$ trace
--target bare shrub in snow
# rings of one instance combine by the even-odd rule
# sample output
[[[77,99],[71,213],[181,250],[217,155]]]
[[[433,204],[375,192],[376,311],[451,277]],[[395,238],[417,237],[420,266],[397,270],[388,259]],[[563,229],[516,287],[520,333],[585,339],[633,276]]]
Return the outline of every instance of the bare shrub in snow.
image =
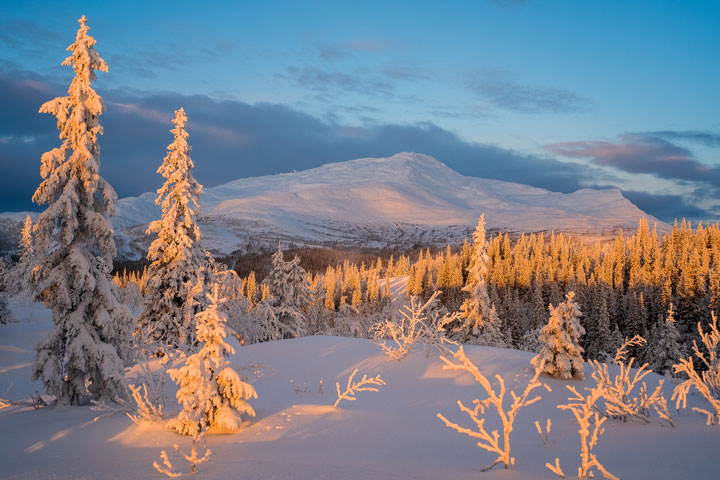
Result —
[[[603,388],[599,386],[589,390],[588,395],[584,396],[578,393],[574,386],[566,385],[566,388],[574,395],[568,398],[569,404],[557,405],[559,409],[571,411],[579,425],[581,465],[578,469],[578,479],[593,478],[593,466],[601,473],[605,479],[614,480],[620,479],[607,471],[591,450],[597,445],[598,439],[604,432],[602,425],[608,418],[601,415],[595,408],[596,404],[603,394]],[[548,468],[564,478],[557,458],[555,466],[545,464]]]
[[[604,407],[596,407],[606,416],[624,420],[637,419],[650,423],[650,412],[653,408],[660,418],[673,425],[672,417],[668,409],[663,392],[664,380],[661,379],[655,389],[650,394],[645,381],[641,381],[651,372],[646,362],[633,372],[632,366],[635,358],[627,359],[629,347],[634,346],[640,346],[646,343],[645,339],[637,335],[631,339],[625,341],[618,350],[613,361],[620,368],[620,372],[614,376],[610,374],[607,364],[602,364],[597,361],[591,361],[593,368],[592,377],[601,389],[604,400]],[[634,397],[631,393],[639,386],[639,391]]]
[[[446,337],[446,326],[458,318],[460,313],[446,314],[441,317],[439,312],[431,308],[441,292],[436,291],[426,303],[420,304],[417,297],[412,297],[410,306],[403,306],[404,311],[400,310],[400,318],[391,317],[384,321],[373,324],[369,330],[375,341],[392,360],[400,360],[405,358],[416,343],[424,344],[426,349],[426,356],[429,356],[430,351],[433,347],[442,353],[451,353],[446,344],[458,345],[457,343]]]
[[[538,378],[542,372],[541,368],[536,368],[533,376],[519,397],[514,391],[510,391],[512,402],[508,407],[504,405],[506,390],[503,378],[499,375],[495,376],[499,384],[499,391],[495,390],[490,382],[469,359],[461,346],[453,356],[458,363],[454,363],[444,357],[440,357],[444,363],[443,370],[462,371],[469,372],[482,387],[488,396],[485,400],[474,399],[474,408],[467,407],[461,401],[457,402],[460,409],[468,415],[476,426],[477,430],[473,430],[461,426],[446,419],[442,414],[438,413],[437,417],[444,422],[446,426],[471,437],[479,439],[478,446],[490,452],[498,454],[497,459],[491,464],[481,470],[486,471],[501,463],[507,468],[514,465],[515,460],[510,455],[510,434],[514,427],[514,422],[519,411],[523,407],[531,405],[540,400],[540,396],[528,398],[533,390],[541,386],[550,391],[549,387],[539,382]],[[484,418],[485,410],[493,407],[502,422],[502,440],[497,430],[487,431]]]
[[[193,475],[197,473],[197,465],[207,462],[212,454],[212,450],[208,449],[204,438],[206,426],[204,428],[197,431],[193,436],[190,453],[187,454],[182,451],[176,443],[173,447],[190,465],[190,472],[184,473],[173,470],[173,466],[165,450],[161,451],[162,466],[155,461],[153,465],[156,470],[171,478],[175,478],[187,475]],[[200,449],[203,453],[199,454]]]
[[[355,396],[358,392],[368,391],[375,392],[379,391],[377,387],[386,385],[385,381],[381,379],[379,374],[374,377],[368,378],[367,375],[363,375],[362,379],[356,382],[353,382],[353,378],[358,371],[357,367],[349,377],[345,390],[341,392],[339,382],[336,382],[336,386],[338,398],[332,407],[337,407],[341,400],[353,401],[357,400]]]
[[[705,349],[707,353],[701,351],[695,340],[693,344],[693,352],[696,357],[707,370],[700,372],[696,371],[692,357],[682,359],[673,367],[674,373],[687,375],[687,379],[675,387],[672,398],[676,403],[676,408],[686,407],[687,396],[692,386],[710,403],[713,411],[705,409],[694,407],[693,411],[706,415],[708,425],[720,423],[720,358],[718,358],[718,348],[720,344],[720,332],[718,328],[716,314],[712,312],[712,321],[707,332],[704,331],[698,321],[698,330]]]

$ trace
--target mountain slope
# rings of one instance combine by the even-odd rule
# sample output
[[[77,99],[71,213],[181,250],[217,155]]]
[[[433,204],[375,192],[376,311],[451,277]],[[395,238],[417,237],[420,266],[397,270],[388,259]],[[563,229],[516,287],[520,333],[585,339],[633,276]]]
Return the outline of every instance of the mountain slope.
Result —
[[[463,176],[430,156],[411,153],[400,153],[388,158],[369,158],[329,164],[305,171],[242,179],[206,189],[201,197],[200,220],[205,247],[226,253],[253,245],[275,243],[279,240],[301,244],[333,244],[378,246],[420,243],[444,243],[461,241],[474,227],[480,214],[484,212],[490,228],[513,232],[554,230],[580,234],[602,234],[621,228],[634,229],[640,217],[649,216],[624,198],[618,189],[600,190],[585,189],[566,194],[514,183]],[[126,251],[140,238],[146,224],[160,215],[153,192],[138,197],[121,199],[113,223],[121,234],[121,244]]]

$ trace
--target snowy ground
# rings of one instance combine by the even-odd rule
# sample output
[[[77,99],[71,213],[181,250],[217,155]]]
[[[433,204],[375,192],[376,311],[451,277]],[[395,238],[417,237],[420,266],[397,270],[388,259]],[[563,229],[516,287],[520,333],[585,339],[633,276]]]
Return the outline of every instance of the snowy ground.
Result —
[[[447,428],[435,416],[440,411],[451,420],[470,426],[456,405],[459,398],[469,405],[474,397],[485,397],[469,376],[442,371],[438,356],[427,357],[418,349],[402,362],[391,362],[368,340],[318,336],[241,347],[232,361],[237,367],[252,362],[266,365],[263,377],[252,381],[260,397],[252,403],[258,415],[237,434],[208,436],[209,447],[214,451],[209,463],[199,466],[199,478],[317,479],[546,479],[557,478],[543,466],[557,457],[569,478],[576,472],[579,455],[577,428],[569,413],[555,408],[567,399],[566,383],[582,388],[590,382],[543,379],[554,391],[540,391],[544,399],[520,412],[510,441],[517,466],[508,472],[498,467],[487,474],[478,471],[496,457],[478,448],[473,440]],[[162,424],[137,426],[121,414],[93,421],[100,413],[85,407],[28,408],[13,406],[0,410],[0,478],[24,479],[45,478],[165,478],[151,467],[162,449],[170,450],[173,443],[188,445],[187,439],[165,430]],[[713,479],[720,467],[717,446],[720,442],[720,427],[707,427],[701,415],[684,413],[675,416],[676,428],[661,425],[657,419],[650,425],[609,421],[595,453],[608,470],[623,479]],[[13,310],[22,323],[0,326],[0,393],[13,384],[6,396],[17,401],[42,388],[29,380],[34,345],[50,326],[49,313],[38,305],[14,305]],[[528,364],[531,354],[510,350],[467,346],[466,351],[485,375],[502,374],[509,387],[522,388],[530,375]],[[360,374],[379,375],[388,383],[376,393],[359,393],[356,402],[342,402],[337,409],[331,407],[336,398],[335,380],[343,384],[355,367]],[[537,419],[544,425],[547,418],[553,419],[549,445],[543,445],[532,422]],[[173,402],[174,384],[168,383],[171,413],[178,410]],[[300,386],[307,385],[308,392],[295,394],[289,380]],[[489,413],[487,423],[497,426],[497,417]],[[702,406],[702,399],[692,396],[691,403]],[[659,377],[651,375],[648,382],[654,387]],[[321,377],[324,383],[324,393],[317,393]]]

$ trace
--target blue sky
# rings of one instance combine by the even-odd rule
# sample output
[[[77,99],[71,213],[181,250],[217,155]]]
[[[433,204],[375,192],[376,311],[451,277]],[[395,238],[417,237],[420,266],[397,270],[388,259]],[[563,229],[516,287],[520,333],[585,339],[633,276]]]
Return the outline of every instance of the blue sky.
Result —
[[[86,15],[99,52],[111,68],[94,85],[107,104],[102,152],[103,173],[123,197],[155,189],[161,180],[154,173],[170,140],[172,110],[185,106],[199,181],[209,186],[243,176],[268,174],[365,156],[390,155],[404,149],[429,153],[464,174],[526,183],[558,191],[616,186],[643,209],[665,220],[680,217],[716,220],[720,215],[720,65],[716,51],[720,41],[720,2],[606,1],[476,1],[460,2],[410,1],[124,2],[14,2],[0,7],[0,166],[10,174],[0,180],[0,210],[39,209],[28,201],[39,181],[39,156],[57,143],[54,119],[36,114],[40,103],[66,90],[72,69],[59,66],[77,29],[77,17]]]

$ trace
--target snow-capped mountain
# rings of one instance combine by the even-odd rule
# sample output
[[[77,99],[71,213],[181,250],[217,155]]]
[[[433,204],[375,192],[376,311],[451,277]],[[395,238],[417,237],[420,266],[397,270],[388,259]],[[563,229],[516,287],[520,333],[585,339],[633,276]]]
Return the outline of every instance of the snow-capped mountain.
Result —
[[[463,176],[430,156],[412,153],[400,153],[388,158],[367,158],[329,164],[304,171],[241,179],[206,189],[201,196],[200,219],[204,247],[224,254],[254,246],[276,243],[306,245],[338,244],[343,245],[386,246],[436,243],[442,245],[461,241],[472,232],[481,213],[485,212],[488,228],[505,231],[526,232],[554,230],[578,234],[608,234],[619,228],[634,229],[643,215],[663,227],[662,223],[649,216],[626,199],[618,189],[604,190],[583,189],[570,194],[557,193],[521,184]],[[146,251],[144,232],[148,222],[159,217],[160,209],[154,203],[157,194],[152,192],[119,200],[113,222],[116,228],[119,249],[127,255]]]

